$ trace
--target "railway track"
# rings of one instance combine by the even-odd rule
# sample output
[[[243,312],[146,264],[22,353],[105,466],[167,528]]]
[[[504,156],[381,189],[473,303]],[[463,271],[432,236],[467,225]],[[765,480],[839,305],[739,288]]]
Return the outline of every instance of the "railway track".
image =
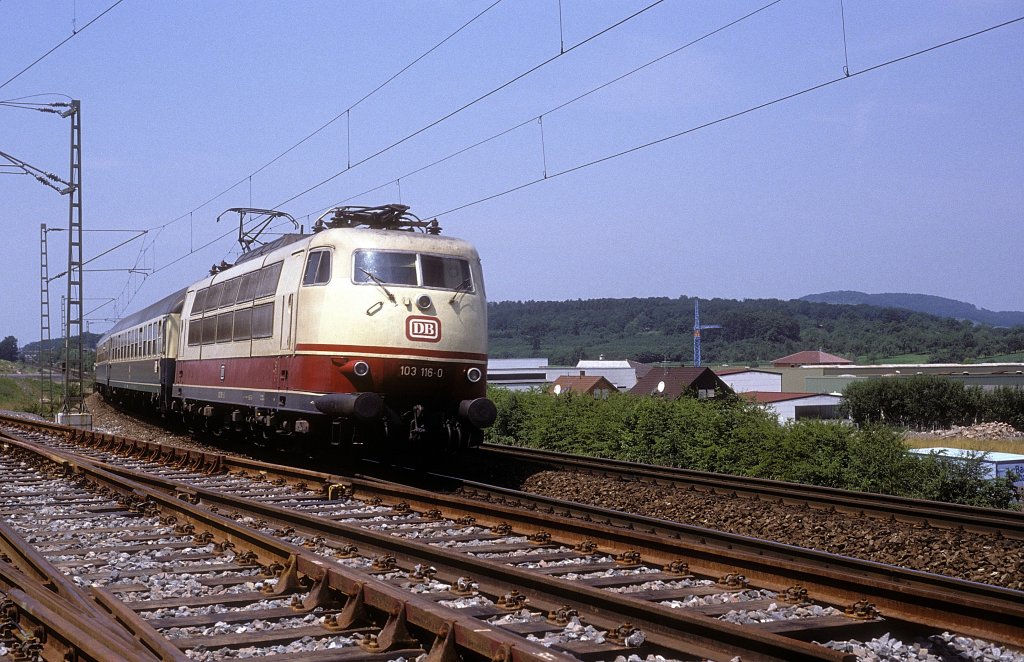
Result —
[[[984,508],[792,483],[667,467],[660,467],[616,460],[591,458],[563,453],[489,444],[485,444],[471,458],[472,463],[484,466],[507,466],[512,462],[540,465],[557,470],[597,476],[608,479],[633,482],[686,491],[694,491],[778,502],[788,506],[803,507],[909,523],[918,526],[930,526],[1004,536],[1012,539],[1024,541],[1024,512]]]
[[[1013,645],[1024,646],[1022,593],[945,579],[702,530],[671,527],[663,523],[518,496],[490,504],[369,480],[353,479],[43,425],[7,422],[4,429],[14,432],[5,449],[45,456],[51,465],[113,491],[173,527],[152,540],[157,544],[204,545],[202,554],[226,554],[208,572],[110,568],[94,562],[68,566],[79,580],[121,589],[122,604],[140,606],[153,599],[152,576],[203,575],[219,592],[170,598],[178,602],[143,611],[143,623],[182,650],[207,652],[253,644],[253,621],[293,623],[316,641],[327,641],[340,613],[358,611],[354,604],[389,605],[376,614],[379,632],[354,630],[333,644],[365,654],[370,641],[392,656],[401,644],[439,656],[449,647],[469,657],[572,657],[595,660],[657,653],[673,659],[854,659],[811,641],[875,639],[886,630],[904,635],[935,635],[943,629]],[[227,586],[242,586],[261,616],[191,612],[219,604]],[[260,606],[257,583],[283,599],[311,587],[306,596]],[[235,560],[240,556],[280,575],[266,578]],[[148,540],[113,547],[151,546]],[[278,643],[288,635],[263,632]],[[357,625],[350,617],[342,617],[342,626]],[[89,524],[88,530],[116,528]]]

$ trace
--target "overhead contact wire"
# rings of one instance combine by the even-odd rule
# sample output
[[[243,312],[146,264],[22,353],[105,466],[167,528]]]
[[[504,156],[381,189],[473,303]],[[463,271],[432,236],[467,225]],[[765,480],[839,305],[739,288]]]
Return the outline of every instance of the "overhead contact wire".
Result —
[[[342,117],[350,115],[350,111],[365,101],[451,39],[480,18],[503,0],[497,0],[467,21],[450,34],[377,86],[358,100],[294,144],[234,184],[223,190],[188,212],[192,213],[198,211],[236,188],[252,177],[258,174],[320,133]],[[159,227],[165,227],[184,219],[187,214],[183,214]]]
[[[996,25],[889,60],[806,88],[690,128],[662,138],[646,143],[557,172],[549,174],[546,179],[552,179],[594,166],[683,136],[710,127],[833,85],[851,78],[869,73],[987,33],[1023,21],[1024,15]],[[544,181],[546,178],[539,178],[436,214],[429,214],[428,217],[440,217],[523,189]]]
[[[105,15],[123,2],[125,0],[117,0],[113,4],[106,9],[87,23],[80,29],[73,31],[71,35],[59,43],[16,74],[0,85],[1,90],[58,49]]]
[[[647,6],[593,34],[559,54],[533,67],[478,98],[466,104],[424,127],[375,153],[355,163],[331,177],[271,208],[276,209],[331,181],[345,172],[382,154],[433,127],[534,72],[558,58],[582,46],[629,21],[666,0],[657,0]],[[252,174],[256,174],[294,149],[345,114],[341,113],[313,133],[266,164]],[[212,245],[228,235],[221,235],[156,270],[150,276],[196,252]],[[195,208],[190,213],[197,211],[247,181],[247,176]],[[491,5],[460,28],[454,33],[438,44],[443,43],[502,1],[498,0]],[[156,227],[160,230],[185,218],[188,214],[183,214],[175,219]],[[356,103],[360,103],[400,74],[396,74],[372,92],[366,95]],[[388,184],[397,181],[392,179]],[[531,122],[536,118],[532,118],[527,123]]]
[[[403,174],[400,178],[406,178],[419,173],[501,137],[541,119],[545,115],[552,114],[645,69],[742,22],[779,3],[784,0],[775,0],[678,47],[570,99],[544,111],[540,115],[534,116],[506,129],[425,165]],[[348,197],[334,204],[310,213],[319,214],[329,209],[385,187],[395,182],[395,178],[365,191]]]
[[[543,61],[443,116],[383,148],[352,164],[348,167],[332,175],[297,194],[275,205],[272,209],[276,209],[317,189],[358,166],[378,157],[484,100],[582,46],[666,1],[656,0],[654,2],[559,53]]]

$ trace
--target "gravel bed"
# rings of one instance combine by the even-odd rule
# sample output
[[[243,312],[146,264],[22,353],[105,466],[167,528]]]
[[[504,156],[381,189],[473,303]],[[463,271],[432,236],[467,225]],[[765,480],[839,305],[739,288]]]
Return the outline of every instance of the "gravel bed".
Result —
[[[512,488],[638,514],[767,539],[1024,590],[1024,546],[1016,542],[960,531],[952,531],[760,502],[740,498],[602,479],[581,474],[552,471],[503,471],[489,480]],[[886,636],[867,642],[835,641],[824,644],[833,649],[854,653],[863,660],[988,660],[1024,662],[1024,655],[972,639],[947,634],[908,644]],[[674,608],[736,603],[736,608],[718,618],[735,623],[756,623],[839,614],[833,607],[770,604],[767,608],[743,610],[742,602],[775,599],[774,592],[750,589],[661,602]],[[458,527],[449,522],[402,523],[420,515],[384,516],[390,507],[366,505],[352,510],[356,503],[298,505],[300,509],[330,516],[381,513],[381,517],[357,520],[369,528],[404,537],[428,538],[485,533],[481,527]],[[481,541],[440,541],[431,544],[448,548],[482,548],[471,553],[486,558],[503,558],[520,567],[556,567],[611,562],[611,558],[596,554],[588,558],[530,562],[527,555],[553,552],[549,547],[510,553],[488,553],[486,546],[527,542],[522,535]],[[690,579],[644,582],[641,576],[659,570],[640,566],[560,575],[564,579],[637,576],[637,584],[609,589],[621,593],[713,585],[711,581]],[[191,659],[210,660],[318,650],[354,645],[354,639],[329,638],[298,641],[290,647],[211,651],[200,649],[187,652]],[[573,619],[564,629],[528,638],[546,646],[573,641],[603,641],[607,633]],[[245,493],[255,489],[289,495],[291,490],[235,477],[219,477],[218,488]],[[407,578],[400,585],[414,592],[446,592],[451,586],[428,577],[418,579],[396,571],[380,578]],[[438,602],[457,609],[494,604],[489,598],[479,595]],[[531,622],[545,617],[525,610],[494,618],[495,624]],[[369,568],[374,561],[365,557],[336,560],[351,567]],[[639,662],[663,660],[660,656],[618,656],[614,662]],[[110,431],[142,438],[130,420]],[[224,590],[253,590],[262,580],[256,579]],[[183,577],[175,588],[179,591],[200,590]],[[233,633],[236,626],[219,623],[210,632]],[[154,440],[168,441],[168,432],[153,427]],[[158,582],[148,593],[136,592],[135,598],[161,592]],[[285,538],[299,545],[307,541],[301,535]],[[331,556],[332,550],[324,548],[315,551]],[[188,631],[177,636],[193,636],[197,631]],[[181,475],[210,479],[183,471]]]
[[[1024,591],[1024,543],[975,533],[934,528],[926,529],[910,524],[793,507],[760,501],[752,505],[748,499],[616,481],[574,473],[538,469],[534,466],[505,467],[475,466],[470,454],[464,465],[479,479],[524,491],[687,524],[820,550]],[[172,437],[166,430],[128,418],[93,396],[87,400],[97,428],[140,438],[175,443],[210,450],[186,437]]]
[[[983,534],[915,525],[887,520],[796,507],[763,501],[753,502],[743,497],[678,490],[674,488],[622,482],[583,474],[548,470],[533,471],[526,469],[497,472],[478,466],[476,479],[527,492],[720,531],[802,546],[807,548],[1024,591],[1024,543]]]
[[[712,605],[739,603],[756,600],[773,599],[777,598],[777,593],[767,590],[748,589],[741,591],[719,593],[701,596],[692,596],[688,598],[663,601],[659,603],[673,608],[687,608]],[[709,581],[704,585],[711,585],[714,583]],[[768,619],[772,621],[781,619]]]
[[[1021,662],[1024,658],[1024,654],[1002,648],[981,640],[958,636],[946,632],[929,638],[908,644],[892,637],[888,633],[878,638],[865,642],[853,640],[824,642],[826,647],[842,652],[855,654],[859,660],[878,662],[905,662],[910,661],[933,662],[956,662],[967,661],[990,662]]]
[[[719,620],[742,625],[788,620],[797,620],[827,616],[843,615],[843,612],[833,607],[824,607],[817,605],[797,606],[772,604],[765,609],[751,610],[732,610],[719,617]]]

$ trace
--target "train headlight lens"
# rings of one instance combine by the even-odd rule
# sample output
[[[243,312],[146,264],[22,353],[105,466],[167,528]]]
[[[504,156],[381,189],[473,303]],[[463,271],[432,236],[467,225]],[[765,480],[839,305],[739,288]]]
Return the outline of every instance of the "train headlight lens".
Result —
[[[428,295],[424,294],[417,297],[416,301],[416,305],[419,309],[424,311],[428,310],[432,305],[432,300]]]
[[[467,379],[472,383],[476,383],[480,381],[482,377],[482,373],[480,369],[473,367],[468,370],[466,374]]]
[[[370,373],[370,366],[364,361],[357,361],[353,366],[352,370],[355,375],[359,377],[364,377]]]

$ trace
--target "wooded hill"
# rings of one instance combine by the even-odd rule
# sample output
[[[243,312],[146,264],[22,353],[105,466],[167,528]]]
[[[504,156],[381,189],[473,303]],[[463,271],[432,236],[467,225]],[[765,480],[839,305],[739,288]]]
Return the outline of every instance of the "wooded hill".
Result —
[[[1014,311],[991,311],[962,301],[931,295],[903,293],[891,293],[869,294],[864,292],[843,290],[807,295],[799,299],[803,301],[837,304],[864,304],[881,307],[901,308],[933,315],[971,321],[976,323],[1005,327],[1024,325],[1024,312]]]
[[[749,365],[761,364],[799,350],[818,349],[860,362],[958,362],[988,359],[1024,361],[1024,326],[1000,328],[904,310],[865,305],[838,305],[805,301],[702,299],[700,305],[702,324],[723,326],[702,333],[702,352],[705,364],[738,363]],[[580,359],[631,359],[644,362],[668,361],[692,364],[693,297],[601,299],[565,301],[493,302],[489,304],[490,355],[495,358],[546,357],[554,364],[573,365]]]

